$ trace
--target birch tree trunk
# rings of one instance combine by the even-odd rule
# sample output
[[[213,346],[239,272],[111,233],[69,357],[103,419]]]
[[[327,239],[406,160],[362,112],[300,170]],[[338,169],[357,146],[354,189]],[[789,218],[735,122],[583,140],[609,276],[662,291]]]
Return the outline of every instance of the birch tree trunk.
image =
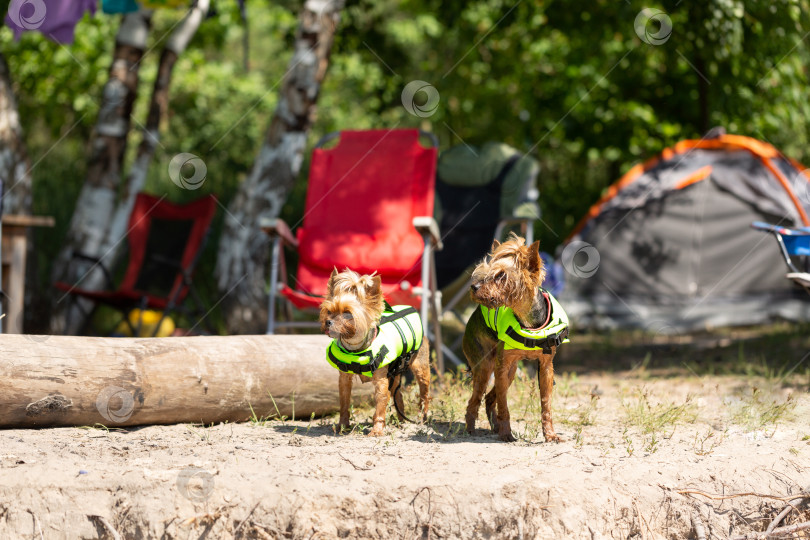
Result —
[[[137,95],[139,69],[146,45],[152,11],[142,10],[124,16],[116,38],[115,50],[108,81],[104,86],[98,121],[92,141],[86,181],[80,193],[62,250],[55,262],[52,277],[78,287],[98,287],[103,275],[89,263],[72,260],[73,251],[93,256],[104,255],[100,250],[112,217],[119,187],[133,104]],[[83,325],[84,317],[79,310],[70,308],[69,297],[60,293],[54,306],[50,323],[52,333],[74,333]]]
[[[145,184],[149,168],[160,140],[160,126],[168,119],[169,101],[169,91],[174,66],[178,58],[185,50],[208,12],[210,0],[198,0],[173,32],[166,44],[160,58],[158,71],[154,86],[147,120],[143,132],[143,137],[135,160],[129,172],[124,188],[123,198],[116,208],[105,239],[100,250],[105,266],[110,269],[121,256],[122,239],[126,236],[128,221],[133,208],[136,195],[142,190]]]
[[[12,85],[10,70],[4,55],[0,52],[0,191],[2,203],[0,214],[20,214],[27,215],[31,214],[32,194],[32,181],[29,160],[20,122],[18,108]],[[27,238],[27,259],[29,263],[26,269],[26,275],[34,284],[35,270],[33,252],[32,232],[29,228],[26,234]],[[8,297],[8,302],[0,311],[5,314],[13,302],[24,305],[30,304],[30,286],[22,299]],[[0,327],[4,331],[17,328],[22,329],[24,321],[7,321],[0,321]]]
[[[0,52],[0,179],[4,188],[3,199],[3,213],[10,214],[30,214],[31,208],[31,184],[30,165],[23,137],[16,100],[12,87],[10,71],[4,55]]]
[[[279,100],[265,139],[249,176],[240,187],[226,215],[218,253],[216,273],[219,291],[226,295],[222,303],[227,329],[234,333],[264,333],[267,317],[267,303],[265,271],[268,259],[267,239],[257,226],[261,219],[277,217],[301,167],[308,133],[315,119],[317,99],[326,73],[343,0],[306,0],[300,13],[293,54],[281,87]]]

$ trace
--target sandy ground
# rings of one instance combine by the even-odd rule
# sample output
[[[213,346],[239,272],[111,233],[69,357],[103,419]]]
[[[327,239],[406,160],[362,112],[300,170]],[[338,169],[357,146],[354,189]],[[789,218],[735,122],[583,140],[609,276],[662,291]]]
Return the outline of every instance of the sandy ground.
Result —
[[[541,442],[535,381],[521,374],[509,394],[518,443],[501,443],[486,427],[482,412],[476,434],[467,437],[462,422],[467,389],[461,382],[436,393],[431,420],[425,425],[388,426],[385,438],[368,438],[361,433],[371,417],[368,408],[354,411],[360,427],[349,435],[334,435],[333,418],[304,421],[270,421],[208,426],[176,425],[124,430],[77,428],[0,431],[0,538],[284,538],[694,538],[693,519],[703,524],[709,538],[722,538],[764,529],[786,502],[768,497],[810,492],[810,402],[806,381],[735,377],[673,377],[636,370],[609,374],[559,375],[555,392],[555,426],[566,441],[557,444]],[[787,515],[782,525],[810,519],[805,507]],[[756,494],[716,500],[688,490],[714,495]],[[416,390],[412,384],[406,400],[413,411]]]

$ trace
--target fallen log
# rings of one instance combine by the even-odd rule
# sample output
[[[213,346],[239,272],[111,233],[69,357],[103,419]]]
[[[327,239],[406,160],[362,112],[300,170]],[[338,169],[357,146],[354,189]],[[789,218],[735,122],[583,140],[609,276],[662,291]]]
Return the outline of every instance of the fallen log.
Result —
[[[179,423],[209,423],[271,417],[306,418],[334,413],[338,405],[338,372],[325,361],[326,335],[226,336],[161,338],[110,338],[55,336],[0,335],[0,428],[20,428],[103,424],[109,427]],[[371,397],[371,384],[354,384],[353,403]]]

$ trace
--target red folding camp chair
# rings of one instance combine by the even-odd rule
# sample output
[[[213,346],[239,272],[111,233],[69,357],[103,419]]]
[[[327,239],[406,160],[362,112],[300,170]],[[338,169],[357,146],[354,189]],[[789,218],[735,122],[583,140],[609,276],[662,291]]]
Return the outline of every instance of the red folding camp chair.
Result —
[[[74,258],[87,261],[101,268],[110,290],[94,291],[81,289],[79,284],[56,282],[55,286],[69,294],[113,307],[125,314],[124,318],[134,335],[139,335],[140,328],[136,328],[126,315],[131,309],[138,308],[162,311],[162,317],[155,327],[155,334],[160,329],[163,318],[176,311],[190,317],[199,317],[199,323],[203,322],[206,314],[201,300],[192,285],[192,273],[204,245],[210,225],[216,211],[216,198],[211,194],[188,204],[178,205],[144,193],[137,195],[129,222],[127,236],[129,258],[123,281],[115,289],[110,271],[102,265],[100,259],[77,253],[72,254]],[[193,309],[185,307],[184,300],[190,295],[195,305]]]
[[[435,344],[441,343],[438,321],[440,298],[436,285],[433,248],[441,249],[437,225],[433,218],[434,190],[437,153],[435,136],[415,130],[396,130],[346,131],[327,135],[317,144],[312,157],[303,223],[294,236],[287,225],[279,219],[262,227],[273,239],[269,301],[268,334],[281,328],[318,327],[318,323],[275,319],[278,295],[299,309],[317,308],[326,293],[327,282],[332,270],[349,268],[362,274],[376,272],[381,276],[383,291],[389,304],[408,304],[420,308],[424,328]],[[296,249],[299,259],[294,288],[287,283],[282,244]],[[420,134],[430,139],[433,147],[425,148],[419,143]],[[430,309],[434,312],[432,336],[427,323]],[[339,138],[337,145],[328,149],[323,148],[326,143]],[[440,347],[435,347],[440,370],[442,365]]]

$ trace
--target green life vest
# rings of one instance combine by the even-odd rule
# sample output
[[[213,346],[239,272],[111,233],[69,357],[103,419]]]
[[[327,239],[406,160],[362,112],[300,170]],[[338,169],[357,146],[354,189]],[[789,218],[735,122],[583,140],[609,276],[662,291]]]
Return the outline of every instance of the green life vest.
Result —
[[[512,309],[503,306],[493,309],[481,305],[480,308],[487,326],[496,333],[499,340],[504,342],[504,349],[538,350],[543,349],[550,353],[551,347],[556,347],[563,343],[567,343],[569,320],[563,308],[551,294],[542,289],[540,290],[548,296],[551,311],[548,324],[539,329],[533,330],[522,328]]]
[[[386,308],[378,326],[377,335],[368,349],[360,351],[348,351],[342,348],[337,341],[333,339],[327,348],[326,358],[329,364],[345,373],[353,373],[370,377],[376,369],[390,364],[399,359],[409,358],[419,350],[423,339],[423,329],[418,311],[410,306],[400,305],[389,307],[386,303]]]

